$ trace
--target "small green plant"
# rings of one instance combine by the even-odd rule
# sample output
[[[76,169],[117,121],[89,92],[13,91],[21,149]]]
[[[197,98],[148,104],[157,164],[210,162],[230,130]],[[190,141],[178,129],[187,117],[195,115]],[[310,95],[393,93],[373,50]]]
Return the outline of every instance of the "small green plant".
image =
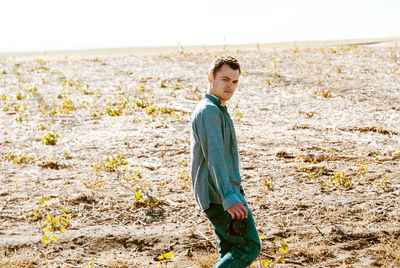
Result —
[[[158,205],[159,203],[159,202],[153,195],[151,191],[142,186],[138,185],[134,189],[134,195],[136,202],[141,202],[148,206]]]
[[[105,160],[101,161],[98,161],[96,165],[91,166],[98,175],[100,171],[113,172],[114,172],[119,168],[129,163],[126,161],[126,157],[125,157],[118,152],[110,156],[107,156]]]
[[[63,114],[67,114],[71,112],[71,111],[75,109],[75,106],[73,102],[72,101],[72,100],[65,98],[63,103],[61,105],[61,111]]]
[[[22,94],[20,91],[16,93],[16,99],[18,100],[22,100],[23,98]]]
[[[337,153],[338,151],[333,148],[331,148],[328,150],[329,156],[329,158],[335,159],[337,155]]]
[[[294,163],[296,163],[301,167],[302,166],[304,161],[303,157],[298,155],[298,157],[297,155],[294,161],[296,162]]]
[[[259,258],[260,263],[260,267],[269,267],[273,268],[279,262],[280,262],[285,265],[286,261],[284,258],[284,254],[286,254],[287,253],[289,248],[287,243],[281,238],[277,237],[276,236],[273,242],[275,250],[270,253],[272,254],[267,256],[270,257],[264,260],[260,259]],[[252,266],[250,267],[254,267],[256,266],[256,262],[250,265]],[[260,241],[262,244],[262,238],[260,235]]]
[[[172,114],[174,111],[174,109],[170,107],[166,106],[162,106],[164,107],[158,107],[158,111],[162,114]]]
[[[10,106],[7,101],[8,98],[6,94],[3,93],[1,96],[0,101],[1,99],[0,106],[3,111],[8,111],[10,110]]]
[[[321,94],[323,98],[329,98],[331,95],[331,91],[324,88],[321,90]]]
[[[66,229],[70,227],[70,222],[71,216],[68,209],[62,209],[61,213],[57,213],[55,208],[54,208],[49,205],[50,197],[41,194],[41,198],[38,200],[39,206],[33,210],[33,215],[38,219],[44,219],[44,225],[45,227],[41,230],[43,231],[42,240],[45,244],[49,244],[52,242],[56,242],[59,240],[56,236],[58,232],[65,233]]]
[[[19,76],[21,74],[19,70],[19,68],[21,65],[22,64],[18,62],[14,64],[13,68],[11,73],[17,76]]]
[[[105,113],[100,109],[92,109],[90,112],[90,116],[93,117],[100,117]]]
[[[47,244],[48,244],[52,241],[57,243],[58,239],[55,235],[59,230],[63,234],[70,225],[69,218],[70,220],[71,216],[68,210],[63,209],[62,211],[62,215],[58,216],[59,217],[54,216],[51,214],[47,214],[46,217],[45,221],[44,221],[47,227],[43,228],[44,233],[45,232],[42,236],[42,241]],[[49,236],[51,236],[51,241],[49,237]],[[47,235],[49,233],[52,235]]]
[[[55,116],[59,114],[68,114],[74,110],[75,110],[75,105],[72,100],[67,97],[67,93],[66,93],[63,88],[63,92],[56,97],[59,99],[63,99],[63,101],[60,105],[53,108],[50,111],[44,110],[39,111],[44,115],[48,117]]]
[[[267,177],[269,178],[264,178],[262,181],[263,185],[269,190],[271,190],[273,186],[272,177]]]
[[[242,120],[243,114],[240,110],[239,108],[239,104],[236,104],[234,111],[235,111],[235,115],[236,119],[240,121],[241,118]]]
[[[341,188],[349,188],[353,185],[351,177],[345,175],[345,172],[339,172],[329,178],[328,186],[332,187]]]
[[[337,52],[335,49],[331,48],[330,49],[329,47],[328,52],[332,54],[336,54]]]
[[[124,179],[128,184],[129,186],[134,187],[138,184],[138,182],[142,177],[140,170],[135,171],[129,170],[126,169],[125,172]]]
[[[26,115],[25,113],[27,109],[27,105],[23,103],[10,103],[7,101],[8,99],[7,95],[3,94],[1,97],[1,99],[0,106],[2,110],[6,112],[14,110],[16,114],[15,118],[16,122],[21,123]],[[16,96],[17,101],[18,99],[22,100],[22,94],[21,96],[19,92]]]
[[[164,263],[166,268],[167,266],[168,260],[174,258],[174,254],[171,250],[169,253],[161,254],[158,258],[159,262],[160,261],[157,265],[157,267],[161,267],[165,266],[163,265]]]
[[[313,181],[317,181],[316,173],[314,172],[312,172],[312,168],[307,167],[303,166],[304,162],[304,158],[301,156],[296,156],[296,157],[294,161],[296,162],[294,163],[298,163],[299,167],[302,167],[302,171],[307,173],[308,178]],[[314,158],[311,162],[311,164],[316,164],[319,162],[315,159]]]
[[[141,172],[139,170],[135,171],[130,170],[126,169],[125,172],[124,179],[125,183],[120,183],[121,185],[129,190],[134,194],[134,198],[136,203],[144,204],[146,206],[152,206],[157,205],[160,203],[159,202],[149,189],[148,189],[142,185],[143,183]]]
[[[150,115],[155,115],[156,111],[157,111],[156,107],[152,106],[147,107],[145,108],[145,112]]]
[[[7,161],[9,161],[17,164],[21,164],[25,163],[29,164],[31,163],[35,163],[35,156],[27,156],[27,155],[24,151],[18,152],[20,153],[15,153],[9,150],[8,149],[7,155],[3,158]]]
[[[187,161],[183,160],[182,159],[179,163],[179,166],[185,167],[189,167],[189,165]]]
[[[141,85],[139,89],[139,90],[141,93],[145,93],[147,90],[145,86]]]
[[[192,87],[190,91],[189,90],[189,95],[184,97],[187,99],[192,100],[200,100],[202,99],[202,95],[200,90],[198,86],[194,85],[192,85]]]
[[[79,80],[69,79],[69,80],[65,78],[64,79],[63,81],[65,85],[77,91],[79,91],[86,95],[92,95],[96,92],[94,91],[90,91],[89,88],[89,84],[83,82]]]
[[[105,109],[105,113],[110,116],[120,116],[123,112],[123,108],[119,107],[115,109],[109,108],[108,107]],[[93,117],[93,114],[92,115]]]
[[[135,107],[138,107],[137,104],[145,106],[145,107],[139,107],[143,109],[148,106],[142,102],[135,99],[132,100],[128,97],[126,97],[122,95],[118,95],[116,100],[115,101],[116,98],[112,96],[108,97],[111,99],[108,102],[108,108],[107,106],[103,113],[101,110],[97,109],[95,110],[97,114],[103,115],[102,114],[104,113],[110,116],[119,116],[123,114],[129,115],[132,114]]]
[[[83,181],[83,185],[87,188],[92,190],[93,189],[103,186],[107,185],[108,184],[107,180],[103,179],[96,178],[93,180],[85,180]]]
[[[281,76],[277,71],[276,73],[276,69],[275,69],[278,63],[282,63],[282,61],[280,60],[275,60],[273,57],[272,61],[273,60],[271,64],[271,66],[269,72],[272,77],[277,78],[281,77]]]
[[[44,134],[42,136],[42,144],[47,145],[52,145],[52,146],[56,145],[58,140],[61,137],[58,134],[49,132],[50,133]]]
[[[315,174],[314,172],[308,172],[308,176],[310,180],[315,181],[317,181],[317,177],[316,179]]]
[[[355,167],[357,168],[357,174],[358,172],[357,176],[360,177],[364,177],[366,175],[367,169],[366,163],[365,160],[361,159],[360,159],[355,163]]]
[[[181,89],[181,87],[177,82],[171,87],[175,90],[177,90]]]
[[[192,183],[188,172],[186,171],[179,171],[179,174],[177,180],[174,182],[179,183],[185,185],[191,186]]]
[[[70,152],[64,152],[64,155],[63,155],[65,159],[71,159],[72,158],[70,154]]]
[[[27,90],[24,91],[27,93],[34,94],[32,95],[38,94],[38,90],[37,87],[32,87],[34,88],[31,88]],[[44,79],[43,77],[42,79]]]
[[[133,99],[133,103],[138,107],[143,109],[154,104],[153,102],[149,102],[146,97],[142,97],[144,98],[137,99]]]
[[[263,261],[263,265],[266,267],[275,267],[275,264],[279,262],[280,262],[283,264],[286,262],[283,257],[283,254],[286,254],[288,251],[288,245],[282,238],[276,237],[274,241],[275,251],[274,251],[270,253],[274,256],[274,260],[266,260],[265,264]]]
[[[391,59],[394,60],[395,63],[397,64],[399,60],[400,56],[400,55],[397,51],[397,49],[391,48],[390,51],[391,55]]]
[[[182,122],[184,120],[183,113],[182,111],[179,115],[179,113],[172,113],[172,117],[178,121],[178,122]]]
[[[50,69],[46,66],[47,64],[47,62],[41,59],[36,59],[35,62],[36,60],[36,65],[35,69],[40,70],[40,69],[44,70],[48,70]]]
[[[89,263],[88,267],[86,268],[92,268],[95,263],[95,261],[94,260],[90,260]]]
[[[388,177],[384,177],[384,178],[380,180],[377,184],[378,187],[384,191],[387,191],[389,188],[388,181]]]

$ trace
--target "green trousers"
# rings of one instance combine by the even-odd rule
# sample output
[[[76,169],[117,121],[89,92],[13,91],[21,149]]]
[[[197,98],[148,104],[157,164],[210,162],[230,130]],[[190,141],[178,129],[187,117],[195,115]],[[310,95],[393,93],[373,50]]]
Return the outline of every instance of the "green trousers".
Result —
[[[227,228],[232,216],[223,209],[222,205],[210,204],[210,207],[205,212],[208,218],[211,222],[218,239],[219,249],[219,258],[217,262],[214,266],[214,268],[238,268],[250,266],[260,253],[261,247],[259,236],[257,232],[252,214],[247,205],[248,204],[244,204],[248,210],[248,216],[246,220],[248,225],[248,229],[244,236],[232,236],[227,234]]]

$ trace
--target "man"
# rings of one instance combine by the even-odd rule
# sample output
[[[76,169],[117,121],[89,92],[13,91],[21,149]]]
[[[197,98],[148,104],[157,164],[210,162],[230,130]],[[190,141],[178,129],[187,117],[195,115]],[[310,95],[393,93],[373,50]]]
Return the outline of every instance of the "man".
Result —
[[[196,201],[211,222],[218,239],[219,247],[219,258],[214,268],[228,267],[232,268],[249,266],[258,256],[261,248],[258,234],[255,227],[254,220],[245,200],[243,191],[241,186],[240,161],[235,132],[233,123],[227,111],[226,104],[234,94],[239,82],[241,71],[239,62],[231,56],[223,56],[214,61],[208,75],[209,91],[197,105],[191,117],[191,148],[192,168],[191,172],[192,184]],[[241,231],[235,232],[235,222],[240,222]]]

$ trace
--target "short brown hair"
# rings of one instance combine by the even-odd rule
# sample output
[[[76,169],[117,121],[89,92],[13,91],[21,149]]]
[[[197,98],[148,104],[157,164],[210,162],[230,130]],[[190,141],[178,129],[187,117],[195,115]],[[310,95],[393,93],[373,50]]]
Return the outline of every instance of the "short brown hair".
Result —
[[[210,74],[211,74],[215,77],[217,73],[222,67],[222,66],[226,64],[230,67],[235,70],[239,70],[239,74],[241,74],[241,70],[239,62],[237,59],[231,56],[222,56],[213,61],[213,62],[210,69]]]

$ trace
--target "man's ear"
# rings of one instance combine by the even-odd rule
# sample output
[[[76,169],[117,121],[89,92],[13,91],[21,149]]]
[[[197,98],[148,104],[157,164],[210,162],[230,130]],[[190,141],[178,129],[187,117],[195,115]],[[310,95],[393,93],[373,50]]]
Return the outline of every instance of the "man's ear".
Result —
[[[213,83],[214,78],[213,74],[208,74],[208,81],[210,84]]]

